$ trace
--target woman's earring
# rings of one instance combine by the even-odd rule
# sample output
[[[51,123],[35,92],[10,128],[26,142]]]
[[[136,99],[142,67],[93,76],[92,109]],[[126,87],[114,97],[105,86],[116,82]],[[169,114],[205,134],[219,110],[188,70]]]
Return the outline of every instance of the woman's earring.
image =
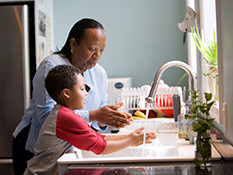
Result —
[[[73,49],[71,49],[71,53],[73,54]]]

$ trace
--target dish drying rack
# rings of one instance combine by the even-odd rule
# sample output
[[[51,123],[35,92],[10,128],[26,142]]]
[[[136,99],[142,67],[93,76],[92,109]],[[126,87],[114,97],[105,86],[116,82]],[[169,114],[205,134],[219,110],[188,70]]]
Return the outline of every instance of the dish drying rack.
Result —
[[[120,96],[121,101],[125,102],[124,103],[122,110],[127,112],[131,110],[146,110],[147,108],[146,97],[148,97],[149,92],[151,88],[151,86],[147,85],[143,85],[145,86],[139,87],[123,88],[119,96]],[[174,96],[179,96],[179,104],[182,104],[183,95],[182,92],[182,88],[178,86],[171,86],[171,87],[167,85],[161,80],[160,81],[156,94],[154,98],[155,102],[151,104],[148,104],[150,105],[149,109],[169,110],[173,110],[174,108],[173,102]]]

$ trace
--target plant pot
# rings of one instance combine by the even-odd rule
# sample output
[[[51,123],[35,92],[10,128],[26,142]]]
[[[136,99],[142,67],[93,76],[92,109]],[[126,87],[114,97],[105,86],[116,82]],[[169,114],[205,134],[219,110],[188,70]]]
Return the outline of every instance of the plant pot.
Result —
[[[209,67],[210,73],[209,71],[208,80],[209,85],[210,93],[211,91],[213,98],[212,96],[212,100],[217,101],[219,99],[218,94],[218,69],[214,67]]]
[[[196,139],[195,142],[195,160],[196,166],[202,169],[206,169],[206,168],[211,166],[211,159],[212,161],[211,154],[211,141],[210,132],[206,132],[208,133],[197,133]]]
[[[206,65],[202,65],[202,73],[204,77],[203,78],[203,82],[205,86],[206,86],[205,91],[210,91],[212,94],[212,99],[213,101],[217,101],[219,100],[218,79],[218,68],[211,66],[207,64]],[[207,84],[204,83],[207,82]]]

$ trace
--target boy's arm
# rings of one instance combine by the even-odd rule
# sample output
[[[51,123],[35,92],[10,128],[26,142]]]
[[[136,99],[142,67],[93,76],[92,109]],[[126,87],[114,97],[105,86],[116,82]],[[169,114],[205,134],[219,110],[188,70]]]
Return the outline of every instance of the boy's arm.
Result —
[[[106,135],[104,139],[107,141],[110,141],[123,139],[127,137],[129,135],[127,134],[118,134],[120,135],[117,134],[115,135]]]
[[[129,136],[125,136],[127,137],[117,140],[111,140],[107,141],[107,145],[104,150],[101,154],[107,154],[115,152],[126,148],[130,146],[131,146],[132,142],[131,138]]]
[[[130,146],[138,146],[142,144],[143,143],[144,133],[141,131],[145,128],[143,127],[142,127],[133,132],[129,134],[117,135],[111,135],[113,136],[108,135],[104,138],[107,142],[107,145],[103,152],[100,154],[107,154],[115,152],[126,148]],[[151,143],[151,140],[156,138],[157,137],[154,132],[148,132],[150,133],[146,133],[146,140],[145,142],[146,144]]]

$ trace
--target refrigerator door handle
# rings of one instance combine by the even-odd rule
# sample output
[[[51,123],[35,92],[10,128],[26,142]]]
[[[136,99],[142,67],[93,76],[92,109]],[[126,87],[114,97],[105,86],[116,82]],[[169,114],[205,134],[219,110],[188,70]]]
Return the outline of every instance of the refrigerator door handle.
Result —
[[[13,162],[13,160],[11,159],[0,159],[0,166],[3,164],[12,164]]]
[[[30,67],[29,60],[29,21],[28,7],[27,5],[23,5],[22,8],[22,20],[21,18],[22,24],[22,34],[23,38],[22,42],[23,48],[23,77],[24,95],[24,104],[25,112],[28,107],[29,107],[30,103],[30,74],[29,65]]]

